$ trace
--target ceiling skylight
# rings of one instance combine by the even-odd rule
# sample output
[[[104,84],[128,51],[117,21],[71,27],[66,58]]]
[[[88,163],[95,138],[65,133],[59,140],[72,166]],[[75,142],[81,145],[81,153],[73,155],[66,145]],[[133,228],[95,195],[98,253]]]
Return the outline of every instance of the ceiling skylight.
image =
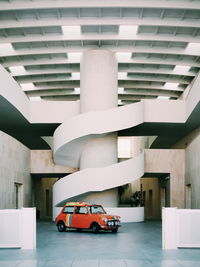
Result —
[[[138,28],[138,26],[136,25],[120,25],[119,30],[119,34],[125,36],[123,35],[128,35],[133,34],[133,35],[137,34]]]
[[[21,83],[20,85],[24,91],[34,90],[35,88],[34,84],[32,83]]]
[[[127,79],[127,73],[125,72],[119,72],[118,75],[118,79]]]
[[[191,48],[194,49],[199,48],[200,50],[200,44],[198,43],[194,43],[190,42],[192,43],[188,43],[187,48]]]
[[[124,93],[124,88],[118,88],[118,93],[120,94]]]
[[[80,80],[80,73],[72,73],[71,75],[71,79],[74,80]]]
[[[42,100],[41,97],[37,96],[35,97],[29,97],[30,101],[41,101]]]
[[[191,67],[192,66],[188,66],[176,65],[174,69],[174,71],[179,71],[182,72],[180,71],[184,72],[188,72]]]
[[[158,96],[157,99],[169,99],[171,97],[167,96]]]
[[[11,43],[3,43],[1,44],[0,45],[0,53],[1,55],[4,51],[5,54],[5,51],[14,51],[13,47],[12,47]]]
[[[74,88],[74,89],[73,93],[76,94],[80,94],[80,88]]]
[[[71,53],[67,53],[68,59],[71,60],[75,60],[80,61],[82,54],[83,53],[73,53],[69,52]]]
[[[17,74],[24,73],[26,72],[24,66],[15,66],[13,67],[9,67],[9,69],[12,74],[16,74],[17,72]]]
[[[62,27],[62,31],[64,35],[73,34],[80,34],[81,33],[81,29],[80,26],[60,26]]]
[[[169,89],[173,89],[177,87],[178,87],[179,83],[174,83],[166,82],[164,86],[165,88]]]
[[[120,53],[116,53],[116,54],[118,61],[122,61],[129,60],[131,59],[132,53],[124,53],[118,52]]]

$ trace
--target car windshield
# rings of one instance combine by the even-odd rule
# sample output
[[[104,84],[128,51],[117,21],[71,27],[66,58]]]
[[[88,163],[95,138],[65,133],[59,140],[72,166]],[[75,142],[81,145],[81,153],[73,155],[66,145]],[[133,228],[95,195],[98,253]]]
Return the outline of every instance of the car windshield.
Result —
[[[95,214],[105,214],[106,213],[103,208],[102,206],[90,206],[90,213]]]

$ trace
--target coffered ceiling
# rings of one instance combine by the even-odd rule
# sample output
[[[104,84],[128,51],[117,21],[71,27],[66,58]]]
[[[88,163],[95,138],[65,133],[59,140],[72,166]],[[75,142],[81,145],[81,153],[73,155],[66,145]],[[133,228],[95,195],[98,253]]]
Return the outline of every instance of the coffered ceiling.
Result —
[[[119,105],[133,103],[142,99],[154,99],[158,98],[177,99],[182,95],[186,87],[190,85],[200,69],[200,0],[145,0],[141,1],[125,0],[121,1],[113,0],[25,0],[0,0],[0,62],[19,84],[21,88],[31,100],[45,101],[50,100],[67,101],[78,100],[80,96],[80,59],[83,52],[89,49],[108,49],[115,52],[118,59],[118,95]]]

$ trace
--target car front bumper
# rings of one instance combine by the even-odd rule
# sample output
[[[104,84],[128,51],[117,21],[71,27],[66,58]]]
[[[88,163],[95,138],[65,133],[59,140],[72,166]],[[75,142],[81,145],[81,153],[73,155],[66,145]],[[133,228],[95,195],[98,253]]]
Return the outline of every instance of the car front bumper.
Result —
[[[101,225],[102,230],[103,229],[110,230],[119,228],[121,225],[120,221],[116,220],[111,220],[113,221],[106,221],[108,222],[104,225]]]

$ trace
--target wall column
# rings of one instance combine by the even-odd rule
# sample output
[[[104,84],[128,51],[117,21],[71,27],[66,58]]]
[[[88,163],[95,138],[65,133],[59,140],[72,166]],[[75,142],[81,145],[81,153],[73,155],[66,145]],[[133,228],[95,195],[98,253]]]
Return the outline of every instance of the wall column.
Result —
[[[84,53],[81,61],[80,70],[80,78],[81,82],[80,85],[81,89],[80,98],[81,113],[92,112],[109,109],[117,106],[118,96],[117,62],[117,61],[113,52],[99,49],[100,50],[91,50]],[[81,154],[80,163],[80,170],[87,168],[101,168],[112,164],[117,163],[117,132],[95,137],[87,143]],[[118,192],[117,188],[112,189],[101,192],[89,193],[83,196],[83,200],[89,202],[98,203],[108,207],[118,206]]]

